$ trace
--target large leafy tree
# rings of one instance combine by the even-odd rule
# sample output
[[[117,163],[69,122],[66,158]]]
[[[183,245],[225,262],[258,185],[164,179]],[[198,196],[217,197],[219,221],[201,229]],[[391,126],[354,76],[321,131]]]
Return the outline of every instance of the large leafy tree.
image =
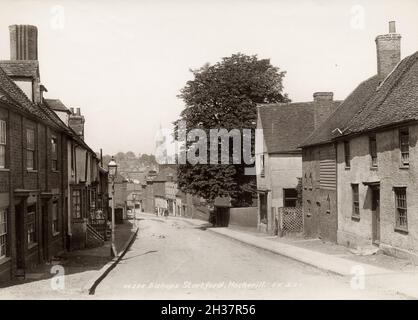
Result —
[[[289,102],[288,96],[283,93],[282,81],[286,73],[277,67],[272,66],[269,59],[260,59],[255,55],[250,56],[239,53],[225,58],[213,65],[206,64],[202,68],[192,71],[194,78],[186,83],[179,96],[184,102],[186,107],[182,112],[180,118],[175,123],[175,134],[179,133],[179,120],[185,121],[187,131],[196,128],[207,130],[224,128],[228,130],[237,129],[255,129],[257,114],[256,104],[268,103]],[[245,175],[245,164],[197,164],[193,165],[188,162],[179,166],[178,184],[182,190],[212,201],[218,196],[231,196],[236,205],[246,205],[251,203],[255,184],[255,175]],[[252,141],[252,151],[254,151],[254,138]],[[191,144],[187,144],[185,148],[189,148]]]

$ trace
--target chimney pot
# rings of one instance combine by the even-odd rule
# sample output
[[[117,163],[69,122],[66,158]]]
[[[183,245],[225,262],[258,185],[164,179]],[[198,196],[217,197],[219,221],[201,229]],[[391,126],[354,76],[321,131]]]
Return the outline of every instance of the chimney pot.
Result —
[[[38,34],[37,27],[30,25],[9,25],[10,41],[10,60],[38,60],[38,46],[37,42]]]
[[[76,113],[79,117],[81,115],[80,108],[76,108]]]
[[[74,108],[72,107],[70,107],[71,114],[74,115]]]
[[[394,21],[390,21],[389,24],[389,33],[396,33],[396,22]]]

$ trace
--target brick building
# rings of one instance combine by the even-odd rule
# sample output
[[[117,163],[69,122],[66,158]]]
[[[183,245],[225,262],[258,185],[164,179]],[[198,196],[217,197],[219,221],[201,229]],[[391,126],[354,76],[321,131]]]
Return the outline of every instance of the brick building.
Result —
[[[100,166],[96,155],[68,125],[55,109],[58,100],[49,100],[42,97],[47,90],[41,83],[37,51],[37,27],[25,25],[15,25],[10,27],[10,40],[11,60],[0,61],[0,281],[16,276],[21,276],[34,265],[50,260],[55,256],[72,247],[72,218],[75,208],[86,209],[97,204],[96,198],[87,197],[75,207],[69,185],[73,174],[72,167],[76,161],[69,155],[68,146],[79,145],[89,152],[84,152],[86,161],[79,165],[90,168],[88,175],[84,174],[96,189],[101,185],[100,179],[107,179],[107,173],[95,175]],[[83,239],[87,240],[88,230],[83,230]],[[72,116],[66,111],[68,118]],[[100,188],[101,192],[108,191]]]
[[[0,256],[0,279],[4,280],[14,276],[23,275],[26,269],[43,261],[47,261],[64,250],[65,246],[66,224],[65,224],[67,213],[65,201],[65,188],[67,159],[64,152],[68,137],[65,129],[58,124],[50,115],[42,104],[42,95],[44,88],[40,84],[36,42],[37,28],[29,26],[10,26],[12,60],[0,62],[0,125],[1,129],[0,138],[0,241],[1,245]]]

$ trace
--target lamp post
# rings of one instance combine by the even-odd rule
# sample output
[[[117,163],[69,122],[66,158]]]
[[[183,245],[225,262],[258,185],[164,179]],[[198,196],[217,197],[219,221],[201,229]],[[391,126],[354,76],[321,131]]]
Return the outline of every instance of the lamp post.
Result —
[[[133,204],[133,215],[134,225],[136,228],[136,196],[138,196],[134,193],[132,194]]]
[[[112,208],[111,231],[111,256],[114,257],[118,254],[117,253],[115,245],[115,203],[114,199],[115,193],[115,189],[114,185],[117,172],[117,164],[113,156],[112,157],[112,158],[108,165],[109,176],[110,176],[112,184],[112,200],[111,204]]]

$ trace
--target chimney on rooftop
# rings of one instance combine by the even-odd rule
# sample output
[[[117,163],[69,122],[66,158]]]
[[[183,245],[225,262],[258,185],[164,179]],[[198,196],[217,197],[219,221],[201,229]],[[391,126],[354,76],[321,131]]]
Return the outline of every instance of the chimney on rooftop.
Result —
[[[38,47],[37,43],[38,33],[36,26],[28,25],[9,25],[10,39],[10,60],[38,60]]]
[[[321,125],[330,115],[335,109],[336,105],[333,100],[333,92],[316,92],[313,94],[314,104],[314,127],[315,129]]]
[[[80,108],[76,108],[76,112],[74,112],[74,108],[72,106],[70,109],[71,113],[68,123],[69,123],[69,127],[71,127],[80,138],[84,140],[84,127],[85,119],[83,115],[81,115]]]
[[[384,35],[380,35],[376,37],[377,63],[378,75],[382,82],[392,71],[401,60],[401,49],[400,51],[401,35],[396,32],[396,25],[395,21],[389,21],[389,33]]]

